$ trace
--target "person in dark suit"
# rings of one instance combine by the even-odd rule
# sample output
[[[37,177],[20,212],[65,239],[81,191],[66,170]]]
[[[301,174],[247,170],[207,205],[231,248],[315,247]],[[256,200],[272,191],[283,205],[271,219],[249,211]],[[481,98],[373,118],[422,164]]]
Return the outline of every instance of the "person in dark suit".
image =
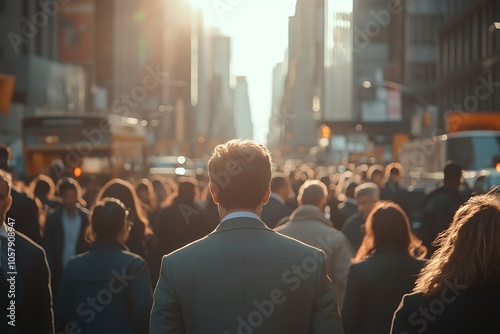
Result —
[[[341,333],[341,323],[332,283],[327,276],[324,252],[279,234],[268,228],[259,216],[270,195],[271,165],[269,152],[264,146],[248,141],[233,140],[216,147],[209,162],[210,190],[218,206],[222,221],[214,232],[199,240],[164,257],[162,261],[161,275],[154,293],[154,300],[150,323],[150,334],[171,333],[253,333]]]
[[[20,232],[29,237],[33,241],[40,245],[42,241],[39,217],[39,208],[34,198],[20,187],[12,185],[11,190],[11,196],[13,200],[9,212],[9,217],[17,222],[16,227],[16,231]],[[0,144],[0,169],[9,172],[11,171],[10,164],[11,158],[12,156],[10,148],[4,144]]]
[[[6,214],[12,202],[10,194],[12,183],[12,176],[5,171],[0,169],[0,295],[0,333],[5,334],[27,333],[40,334],[54,333],[54,321],[52,307],[52,298],[50,284],[50,274],[45,254],[43,249],[23,234],[15,231],[16,221]],[[15,282],[15,296],[11,294],[11,282]],[[8,261],[9,256],[15,256],[14,263]],[[10,309],[14,308],[14,318]],[[14,275],[10,272],[18,272]]]
[[[160,209],[156,218],[157,218],[155,234],[158,239],[160,251],[163,256],[167,254],[205,236],[211,232],[203,223],[202,216],[202,210],[195,204],[196,190],[196,180],[184,180],[179,183],[178,192],[171,205]]]
[[[421,272],[412,293],[404,296],[394,316],[391,333],[421,333],[428,334],[455,333],[459,334],[478,333],[500,333],[500,323],[498,319],[500,312],[500,268],[500,202],[500,194],[490,193],[473,197],[457,210],[451,224],[438,240],[439,247]]]
[[[401,181],[403,177],[403,170],[402,166],[398,163],[392,163],[387,166],[386,170],[386,174],[387,180],[384,186],[381,190],[380,195],[380,200],[386,200],[391,201],[399,205],[403,210],[410,219],[412,215],[412,205],[411,201],[410,194],[407,190],[401,186]]]
[[[403,295],[411,291],[419,272],[425,263],[422,259],[425,255],[426,249],[416,237],[412,234],[408,218],[399,206],[391,202],[380,202],[374,208],[368,217],[366,223],[366,234],[355,259],[356,263],[351,266],[347,283],[347,288],[342,312],[345,334],[384,334],[389,332],[393,315]]]
[[[422,239],[429,250],[428,257],[432,255],[436,249],[433,243],[439,233],[447,229],[451,222],[456,211],[464,201],[459,192],[462,179],[462,170],[460,166],[451,162],[444,167],[444,185],[427,195],[424,202],[424,211],[422,219]]]
[[[350,182],[346,188],[345,199],[343,202],[338,204],[338,209],[340,213],[343,217],[345,221],[346,221],[358,212],[357,203],[355,199],[355,189],[358,185],[358,184],[354,182]]]
[[[58,331],[64,331],[70,323],[75,332],[83,334],[107,334],[111,333],[130,334],[143,334],[148,332],[148,324],[152,301],[152,293],[148,268],[145,261],[137,255],[127,251],[124,243],[129,233],[131,225],[127,218],[128,213],[123,203],[113,198],[109,198],[95,204],[91,216],[91,226],[89,230],[89,238],[96,240],[90,250],[73,258],[69,262],[61,283],[60,292],[56,305],[56,322]]]
[[[357,251],[361,244],[365,235],[364,225],[366,219],[373,208],[379,200],[379,189],[375,183],[367,182],[355,188],[355,196],[358,207],[358,212],[350,217],[345,223],[342,229],[342,231],[352,244],[354,250]]]
[[[45,250],[52,275],[52,289],[54,296],[56,300],[61,277],[70,258],[87,250],[87,243],[85,240],[85,232],[88,225],[88,210],[79,204],[81,197],[80,188],[76,180],[69,178],[64,178],[59,181],[57,186],[62,202],[61,206],[57,208],[48,214],[45,226],[43,241],[43,246]]]
[[[286,203],[287,202],[292,191],[291,185],[289,179],[284,174],[278,173],[273,176],[271,183],[271,195],[268,202],[264,206],[262,210],[262,219],[266,224],[271,229],[276,227],[279,221],[291,214],[292,210]]]

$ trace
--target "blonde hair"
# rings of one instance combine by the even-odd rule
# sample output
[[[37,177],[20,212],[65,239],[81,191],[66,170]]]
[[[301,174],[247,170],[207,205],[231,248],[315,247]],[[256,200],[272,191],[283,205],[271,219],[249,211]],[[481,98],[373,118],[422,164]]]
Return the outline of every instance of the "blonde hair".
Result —
[[[440,246],[425,266],[417,279],[414,291],[423,293],[428,296],[439,294],[446,286],[446,282],[453,281],[456,285],[465,287],[486,282],[500,283],[500,196],[491,191],[489,194],[474,196],[456,211],[453,221],[447,230],[441,233],[435,241],[436,246]]]

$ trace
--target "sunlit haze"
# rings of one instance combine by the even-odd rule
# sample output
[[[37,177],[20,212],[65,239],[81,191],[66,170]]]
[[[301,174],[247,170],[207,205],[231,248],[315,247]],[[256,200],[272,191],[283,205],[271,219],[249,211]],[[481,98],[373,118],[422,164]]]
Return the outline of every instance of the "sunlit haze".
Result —
[[[288,42],[288,18],[294,14],[296,0],[242,0],[238,1],[218,0],[189,0],[193,5],[203,10],[205,25],[219,27],[223,33],[232,38],[232,60],[231,67],[233,76],[247,76],[254,129],[254,139],[263,144],[266,140],[271,106],[272,86],[272,68],[279,62],[283,61]]]

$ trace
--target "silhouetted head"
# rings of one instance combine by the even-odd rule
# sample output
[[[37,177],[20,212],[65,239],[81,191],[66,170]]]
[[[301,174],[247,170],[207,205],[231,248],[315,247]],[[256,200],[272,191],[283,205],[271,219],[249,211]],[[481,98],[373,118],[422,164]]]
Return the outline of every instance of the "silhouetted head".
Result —
[[[106,183],[99,193],[97,197],[96,202],[104,198],[113,198],[117,199],[123,203],[129,212],[131,219],[137,219],[141,220],[145,224],[147,224],[147,220],[143,213],[140,203],[134,188],[130,182],[117,178],[115,178]]]
[[[297,199],[299,205],[312,205],[317,207],[323,210],[327,202],[328,190],[324,183],[320,181],[316,180],[308,180],[300,187],[299,192]]]
[[[179,183],[178,188],[177,200],[182,203],[191,203],[195,200],[196,194],[196,188],[197,186],[194,180],[184,180]]]
[[[457,164],[452,162],[448,162],[445,167],[444,170],[444,183],[445,185],[458,190],[462,181],[462,171],[461,167]]]
[[[52,179],[46,175],[40,174],[32,181],[30,187],[32,192],[35,197],[40,199],[51,198],[55,195],[55,187],[54,183]]]
[[[284,201],[287,201],[292,191],[290,179],[284,174],[282,173],[274,173],[271,182],[271,192],[276,194],[280,196]]]
[[[83,204],[85,203],[81,197],[81,188],[77,181],[72,178],[68,177],[62,179],[58,181],[57,186],[58,193],[62,201],[62,205],[67,211],[72,212],[76,210],[78,203]]]
[[[104,199],[96,203],[93,208],[90,215],[90,229],[87,234],[89,241],[102,242],[112,242],[116,241],[124,243],[128,237],[128,233],[130,229],[130,225],[128,221],[128,212],[124,204],[115,198],[104,198]]]
[[[426,253],[426,247],[422,246],[422,242],[415,237],[411,231],[408,218],[402,209],[395,203],[383,201],[376,204],[368,216],[365,225],[366,234],[356,256],[356,260],[359,261],[376,252],[381,245],[391,245],[401,251],[413,256],[424,257]]]
[[[271,160],[269,152],[266,147],[260,145],[248,140],[232,140],[224,144],[219,145],[215,148],[208,164],[209,175],[210,179],[210,190],[216,203],[226,210],[249,210],[254,211],[267,202],[270,194],[271,170]]]

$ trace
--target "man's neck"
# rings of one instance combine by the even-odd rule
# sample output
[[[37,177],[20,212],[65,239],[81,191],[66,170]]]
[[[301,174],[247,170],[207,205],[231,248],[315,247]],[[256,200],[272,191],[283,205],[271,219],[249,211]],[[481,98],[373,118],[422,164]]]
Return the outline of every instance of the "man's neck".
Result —
[[[219,215],[221,220],[222,220],[228,215],[237,212],[247,212],[256,214],[260,219],[262,211],[262,206],[260,206],[254,210],[248,209],[234,209],[228,210],[223,208],[219,206]]]

